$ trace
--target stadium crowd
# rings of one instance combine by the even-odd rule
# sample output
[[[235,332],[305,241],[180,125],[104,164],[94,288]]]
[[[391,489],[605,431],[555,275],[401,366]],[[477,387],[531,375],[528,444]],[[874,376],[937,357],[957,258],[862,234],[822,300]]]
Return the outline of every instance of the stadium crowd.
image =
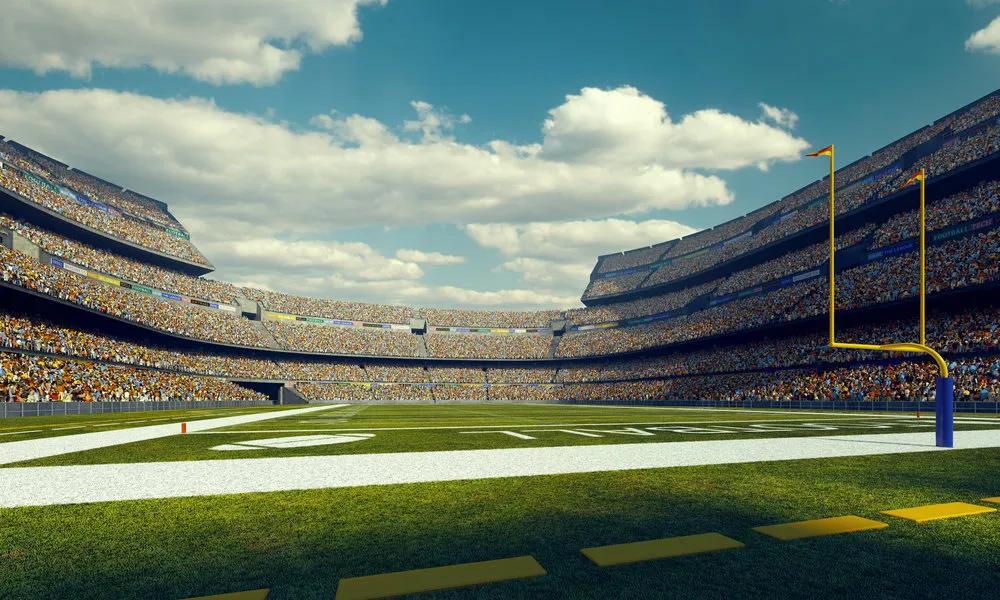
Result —
[[[131,321],[167,332],[192,338],[237,345],[267,347],[267,339],[254,327],[252,322],[234,313],[155,298],[141,293],[110,285],[36,261],[20,252],[0,246],[0,258],[3,262],[0,278],[5,282],[83,306],[119,318]]]
[[[478,310],[421,308],[418,313],[427,320],[428,325],[458,327],[483,328],[549,328],[551,320],[556,320],[562,318],[562,312],[557,310],[539,311]]]
[[[129,401],[241,401],[245,400],[266,401],[266,396],[221,379],[201,377],[128,367],[120,367],[80,360],[71,360],[55,357],[0,353],[0,390],[3,390],[2,401],[12,402]]]
[[[598,273],[607,273],[631,268],[655,262],[661,258],[670,248],[674,242],[667,242],[644,248],[630,250],[623,253],[609,255],[600,260],[597,269]]]
[[[311,324],[270,320],[264,320],[263,325],[283,349],[306,352],[382,356],[419,357],[419,339],[407,331]]]
[[[217,302],[233,304],[239,292],[237,287],[229,283],[196,277],[168,269],[140,262],[72,240],[0,213],[0,224],[18,233],[51,254],[98,272],[155,289]]]
[[[883,172],[909,150],[941,134],[950,128],[956,135],[973,125],[996,116],[1000,96],[992,96],[960,114],[915,132],[877,152],[836,172],[838,188],[836,202],[838,215],[845,214],[867,202],[879,199],[897,191],[901,185],[921,167],[927,168],[928,177],[937,176],[996,152],[1000,147],[1000,126],[988,127],[971,135],[957,135],[936,152],[919,160],[910,170]],[[648,287],[676,280],[816,225],[828,218],[827,205],[822,201],[830,186],[827,177],[754,213],[677,241],[662,258],[680,258],[657,269],[642,285]],[[626,252],[618,262],[601,261],[597,272],[602,273],[653,263],[660,257],[640,260],[649,257],[639,250]],[[717,250],[693,256],[686,256],[699,250],[742,234],[764,219],[780,211],[783,218],[753,235],[733,242]],[[626,263],[624,258],[633,255],[637,258]],[[876,175],[871,181],[861,181],[870,175]],[[808,208],[797,210],[808,203]]]
[[[615,303],[606,305],[566,310],[566,318],[576,325],[583,325],[607,322],[663,313],[685,306],[695,298],[714,292],[724,280],[721,279],[676,291],[641,299]]]
[[[186,238],[150,226],[109,211],[104,211],[75,200],[60,192],[58,187],[36,178],[32,179],[13,169],[4,167],[0,169],[0,187],[5,188],[33,202],[89,227],[133,243],[162,253],[205,265],[211,264]]]
[[[595,298],[623,293],[631,290],[640,284],[645,277],[649,274],[649,270],[643,270],[636,273],[605,278],[594,279],[589,282],[587,287],[584,292],[583,298]]]
[[[175,219],[152,200],[140,194],[110,184],[83,172],[70,169],[60,163],[54,162],[43,155],[30,149],[23,151],[13,144],[0,141],[0,152],[14,159],[16,165],[54,183],[70,189],[79,194],[83,193],[89,198],[160,226],[186,232],[185,228]]]
[[[945,228],[951,225],[974,219],[1000,211],[1000,181],[994,180],[982,183],[974,188],[952,195],[926,206],[925,227],[928,232]],[[919,236],[919,209],[896,214],[876,230],[870,249],[876,249],[892,245],[901,241]]]
[[[406,306],[365,303],[299,296],[254,288],[245,287],[241,290],[247,298],[259,302],[268,310],[297,315],[377,323],[408,324],[410,319],[417,315],[411,307]]]
[[[496,334],[474,333],[434,333],[426,333],[424,337],[429,356],[441,358],[523,359],[544,358],[548,356],[552,336],[547,334]]]

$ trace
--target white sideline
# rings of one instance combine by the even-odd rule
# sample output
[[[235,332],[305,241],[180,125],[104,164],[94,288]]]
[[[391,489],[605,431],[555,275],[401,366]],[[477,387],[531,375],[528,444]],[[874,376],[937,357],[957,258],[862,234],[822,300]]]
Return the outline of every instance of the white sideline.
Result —
[[[50,437],[19,441],[0,443],[0,464],[4,464],[82,451],[176,435],[180,433],[180,423],[173,423],[73,435]],[[346,406],[342,404],[271,412],[193,421],[187,424],[188,432],[203,431],[209,429],[269,420]],[[6,479],[0,474],[0,482]]]
[[[780,438],[508,449],[249,459],[18,468],[0,469],[0,507],[36,506],[131,500],[397,484],[691,466],[941,451],[934,446],[932,433],[916,433]],[[1000,447],[1000,430],[956,431],[956,449]]]

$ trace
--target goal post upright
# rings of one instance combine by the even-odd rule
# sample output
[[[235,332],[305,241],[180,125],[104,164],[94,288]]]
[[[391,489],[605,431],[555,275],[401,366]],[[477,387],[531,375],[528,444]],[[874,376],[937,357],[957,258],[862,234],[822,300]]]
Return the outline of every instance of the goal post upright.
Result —
[[[829,210],[829,347],[834,348],[923,353],[932,357],[937,365],[939,373],[936,382],[935,393],[936,411],[935,415],[936,443],[938,447],[953,447],[954,380],[949,376],[948,365],[940,354],[926,345],[926,329],[925,316],[926,294],[925,227],[925,172],[923,168],[906,182],[905,187],[916,181],[920,183],[920,207],[919,211],[920,231],[919,245],[920,261],[919,273],[920,285],[919,343],[859,344],[837,342],[835,336],[835,188],[835,150],[832,144],[828,147],[806,155],[811,157],[828,156],[830,167]]]

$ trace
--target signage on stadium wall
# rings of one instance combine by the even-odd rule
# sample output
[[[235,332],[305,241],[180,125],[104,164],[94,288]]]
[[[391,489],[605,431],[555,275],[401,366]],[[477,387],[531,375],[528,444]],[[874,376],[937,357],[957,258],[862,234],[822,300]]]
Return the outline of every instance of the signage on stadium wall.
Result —
[[[657,321],[679,316],[683,313],[683,309],[676,309],[674,310],[658,314],[629,319],[626,322],[627,325],[632,325],[643,324],[655,321]]]
[[[821,269],[816,269],[811,271],[799,274],[792,277],[792,283],[796,283],[817,277],[821,274]]]
[[[238,310],[233,306],[181,296],[160,291],[107,276],[97,272],[87,270],[56,258],[50,258],[50,263],[55,266],[82,276],[97,280],[107,284],[144,293],[149,295],[156,296],[197,305],[234,313]]]
[[[1000,224],[1000,214],[995,214],[988,217],[969,222],[961,223],[931,235],[931,240],[935,243],[957,237],[974,232],[991,229]]]
[[[625,270],[602,274],[599,277],[603,279],[607,279],[630,275],[642,272],[647,272],[652,268],[648,266],[646,267],[636,268],[632,268]]]
[[[267,318],[271,319],[284,320],[350,327],[363,327],[410,331],[410,326],[401,324],[374,323],[336,319],[329,319],[314,317],[308,317],[283,313],[271,312],[269,311],[264,313]]]
[[[867,257],[867,262],[871,262],[877,260],[890,256],[912,250],[916,248],[916,241],[908,241],[906,242],[902,242],[874,252],[869,253]]]
[[[750,237],[753,233],[752,229],[741,234],[723,242],[721,247],[725,247],[733,243],[745,238]]]
[[[430,331],[460,333],[482,333],[505,334],[540,333],[547,333],[551,330],[548,328],[481,328],[459,327],[442,327],[435,326],[427,328]]]

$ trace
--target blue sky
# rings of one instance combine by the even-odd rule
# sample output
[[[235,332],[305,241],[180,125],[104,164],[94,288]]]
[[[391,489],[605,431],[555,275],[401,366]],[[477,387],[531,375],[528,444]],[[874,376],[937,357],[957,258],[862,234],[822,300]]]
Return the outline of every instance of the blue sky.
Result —
[[[168,202],[225,279],[311,295],[420,305],[524,308],[573,307],[598,253],[630,248],[725,222],[818,179],[823,166],[800,158],[804,152],[835,142],[843,165],[997,88],[1000,65],[1000,2],[951,0],[892,2],[800,0],[666,2],[512,1],[495,6],[451,0],[390,0],[383,5],[349,0],[248,4],[223,0],[207,12],[195,0],[152,0],[123,13],[113,0],[93,0],[84,11],[63,0],[13,0],[0,40],[0,133],[89,171]],[[761,103],[795,113],[794,125],[763,118]],[[520,147],[512,156],[495,161],[495,139]],[[717,109],[726,119],[681,119],[708,109]],[[673,127],[656,127],[658,102]],[[601,227],[614,218],[638,223],[634,226]],[[419,116],[414,101],[433,105]],[[650,164],[661,171],[641,176]]]

